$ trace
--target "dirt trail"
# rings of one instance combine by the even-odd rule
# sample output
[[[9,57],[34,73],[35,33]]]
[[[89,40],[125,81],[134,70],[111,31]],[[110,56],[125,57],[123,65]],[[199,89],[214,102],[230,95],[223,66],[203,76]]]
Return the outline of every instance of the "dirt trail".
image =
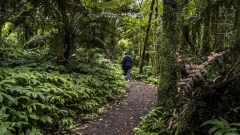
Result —
[[[135,80],[132,80],[128,83],[130,83],[131,87],[129,88],[126,96],[120,99],[105,106],[106,112],[102,115],[101,115],[94,119],[79,127],[77,131],[79,135],[133,135],[133,128],[137,126],[141,119],[139,118],[145,115],[152,109],[155,107],[157,95],[157,87],[153,85],[146,84]]]

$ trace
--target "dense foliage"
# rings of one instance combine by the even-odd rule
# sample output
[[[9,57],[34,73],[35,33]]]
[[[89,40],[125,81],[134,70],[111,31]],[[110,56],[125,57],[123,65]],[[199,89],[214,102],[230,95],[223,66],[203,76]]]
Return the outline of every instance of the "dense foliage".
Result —
[[[107,62],[107,60],[101,57],[93,58],[91,62],[87,63],[77,60],[68,67],[57,65],[47,61],[39,61],[37,60],[44,57],[43,52],[39,53],[39,50],[35,50],[29,52],[24,55],[18,54],[18,55],[23,57],[12,58],[13,54],[9,51],[5,58],[9,61],[1,61],[0,88],[0,100],[1,104],[0,106],[1,124],[0,128],[1,134],[45,134],[51,131],[59,132],[64,130],[73,131],[76,124],[74,118],[79,117],[89,117],[89,114],[98,114],[98,108],[102,104],[119,97],[125,92],[124,88],[128,85],[122,79],[122,73],[119,65],[115,65]],[[39,57],[33,57],[37,55]]]
[[[88,118],[104,112],[104,108],[97,108],[102,104],[119,97],[124,92],[127,85],[122,79],[123,75],[120,66],[122,55],[128,51],[132,56],[134,66],[131,70],[133,78],[158,85],[158,107],[148,114],[134,131],[138,134],[174,134],[178,135],[193,134],[217,134],[217,132],[228,134],[228,129],[235,133],[238,124],[227,124],[240,122],[239,112],[240,88],[239,84],[240,34],[240,0],[234,0],[116,0],[5,0],[1,0],[0,5],[0,115],[0,134],[45,134],[49,126],[57,132],[74,129],[74,116]],[[215,125],[212,129],[207,123],[201,126],[205,122]],[[223,127],[218,123],[225,123]]]
[[[152,52],[146,51],[146,55],[150,53],[149,59],[153,68],[152,72],[156,74],[160,73],[160,80],[158,84],[160,96],[158,98],[159,105],[165,109],[169,117],[165,117],[160,113],[154,119],[163,118],[165,127],[160,125],[165,134],[177,134],[181,135],[190,134],[207,134],[210,128],[209,125],[201,127],[201,124],[210,119],[222,117],[231,123],[236,123],[240,121],[239,116],[239,91],[239,45],[239,1],[234,0],[226,1],[219,0],[201,1],[186,0],[182,1],[174,0],[169,1],[162,1],[163,5],[163,11],[161,11],[162,7],[158,0],[154,12],[155,16],[151,31],[153,33],[152,40],[149,40],[150,46]],[[153,118],[145,119],[139,126],[135,133],[140,133],[144,134],[150,133],[148,129],[143,127],[151,125],[147,122]],[[234,132],[224,128],[218,132],[214,126],[211,133],[212,134],[224,133],[229,134]],[[170,87],[176,84],[175,79],[168,78],[174,78],[175,74],[173,70],[177,72],[178,89]],[[177,47],[176,54],[172,53],[174,47]],[[161,134],[160,130],[156,129],[155,134]],[[216,52],[222,53],[229,52],[225,55],[219,55]],[[142,1],[142,5],[151,2]],[[177,61],[177,63],[172,59],[174,56]],[[152,125],[159,123],[153,121]],[[159,63],[159,68],[154,64]],[[154,57],[154,63],[150,60]],[[175,63],[178,66],[174,69]],[[154,130],[150,132],[154,135]],[[176,93],[171,95],[168,93]],[[171,103],[175,101],[175,105]],[[155,29],[157,25],[157,32]],[[146,124],[141,124],[145,122],[146,120]],[[159,19],[158,14],[161,16]],[[142,9],[147,9],[143,7]]]
[[[140,135],[144,134],[151,135],[166,134],[166,130],[165,132],[166,127],[164,123],[164,117],[166,117],[166,113],[162,111],[162,108],[160,107],[158,107],[154,109],[146,115],[142,117],[142,121],[139,123],[138,127],[136,127],[134,128],[134,132],[136,135]]]
[[[152,67],[148,66],[145,66],[143,70],[145,72],[140,74],[139,72],[139,68],[133,67],[131,70],[131,76],[132,78],[146,83],[157,84],[158,82],[158,77],[152,74],[152,70],[151,72]]]

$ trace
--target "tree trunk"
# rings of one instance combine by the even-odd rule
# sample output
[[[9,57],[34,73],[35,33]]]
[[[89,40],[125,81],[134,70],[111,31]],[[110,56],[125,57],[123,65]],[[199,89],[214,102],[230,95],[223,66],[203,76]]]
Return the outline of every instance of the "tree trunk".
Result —
[[[160,48],[161,48],[160,61],[160,76],[158,90],[158,97],[157,106],[162,107],[163,107],[165,111],[169,111],[174,106],[176,102],[177,88],[176,63],[177,65],[176,56],[176,50],[178,42],[177,37],[178,39],[177,28],[177,17],[179,5],[178,4],[178,0],[164,0],[163,3],[163,31],[164,33],[163,38],[163,43]]]
[[[69,59],[72,47],[72,43],[71,40],[72,36],[71,38],[72,34],[71,31],[69,27],[70,26],[67,26],[65,25],[63,33],[63,40],[64,48],[64,52],[63,57],[64,55],[64,63],[62,64],[67,65],[68,63],[68,59]]]
[[[160,63],[159,62],[158,47],[159,49],[158,42],[157,32],[158,24],[156,20],[154,24],[153,39],[153,49],[152,68],[153,68],[152,71],[154,75],[158,75],[159,73],[159,67]],[[158,1],[156,1],[155,8],[155,20],[159,19],[158,18],[158,14],[159,16],[158,11]]]
[[[141,58],[142,46],[141,38],[142,24],[142,16],[140,16],[139,19],[139,28],[137,36],[138,38],[137,43],[138,41],[138,52],[139,58]],[[141,13],[142,6],[143,2],[143,0],[141,0],[141,2],[140,0],[138,4],[140,11],[139,12]],[[137,64],[141,63],[139,62],[137,62]],[[137,60],[139,61],[139,59]],[[139,64],[138,66],[140,66]]]
[[[203,39],[202,46],[202,55],[203,55],[207,56],[210,52],[211,51],[210,46],[210,36],[211,38],[210,33],[210,15],[208,14],[207,14],[205,19],[204,17],[204,32],[203,37],[202,41]]]
[[[215,38],[216,42],[215,40],[215,45],[213,46],[213,50],[217,50],[219,53],[219,51],[223,51],[225,49],[224,46],[225,39],[224,41],[226,34],[225,36],[226,30],[226,23],[225,25],[227,13],[226,12],[226,7],[223,5],[222,4],[219,8],[219,16],[216,23],[217,23],[216,36]]]
[[[235,39],[234,43],[235,42],[233,47],[232,48],[232,56],[231,61],[232,59],[232,65],[231,63],[232,67],[236,64],[234,63],[237,63],[240,59],[240,1],[238,1],[237,4],[237,6],[235,6],[236,8],[235,20],[234,27],[234,41]],[[240,71],[240,67],[236,70]]]
[[[2,30],[3,24],[0,24],[0,48],[2,44]]]
[[[140,69],[139,73],[143,73],[143,68],[144,64],[145,56],[146,49],[148,45],[148,37],[151,26],[152,17],[154,6],[155,0],[152,0],[150,8],[150,12],[149,16],[148,23],[146,31],[146,35],[145,36],[143,48],[142,52],[140,65]]]

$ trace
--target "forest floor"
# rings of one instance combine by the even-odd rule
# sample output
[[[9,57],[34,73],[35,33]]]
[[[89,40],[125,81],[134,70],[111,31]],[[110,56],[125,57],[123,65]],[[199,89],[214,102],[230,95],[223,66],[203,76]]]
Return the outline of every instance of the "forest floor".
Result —
[[[77,134],[80,135],[133,135],[133,128],[136,127],[141,120],[140,116],[141,117],[145,115],[154,108],[156,104],[157,94],[157,87],[154,85],[147,84],[134,80],[130,80],[129,82],[130,86],[127,90],[127,94],[118,100],[110,103],[104,106],[106,112],[103,114],[93,119],[87,121],[83,124],[79,125],[77,129]]]

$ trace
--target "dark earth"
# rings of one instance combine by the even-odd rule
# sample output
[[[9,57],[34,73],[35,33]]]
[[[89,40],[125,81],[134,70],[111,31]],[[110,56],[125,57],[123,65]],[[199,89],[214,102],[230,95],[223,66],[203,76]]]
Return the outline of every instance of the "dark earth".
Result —
[[[129,82],[130,86],[127,90],[127,94],[118,100],[110,103],[104,106],[105,108],[105,113],[93,119],[88,121],[84,124],[80,125],[77,129],[77,134],[80,135],[133,135],[133,128],[136,127],[141,120],[141,117],[145,115],[154,108],[156,104],[157,92],[157,88],[155,85],[147,84],[134,80],[130,80]]]

